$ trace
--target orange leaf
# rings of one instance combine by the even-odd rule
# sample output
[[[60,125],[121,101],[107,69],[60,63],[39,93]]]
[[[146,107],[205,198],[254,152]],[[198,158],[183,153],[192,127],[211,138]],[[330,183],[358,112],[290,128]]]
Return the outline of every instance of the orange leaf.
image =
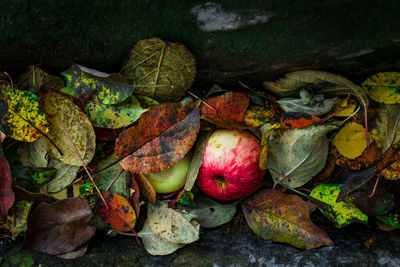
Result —
[[[313,115],[307,114],[309,113],[293,112],[286,112],[278,115],[279,121],[280,119],[281,128],[282,130],[295,129],[299,129],[307,127],[313,125],[322,121],[323,120]]]
[[[134,177],[139,186],[141,194],[147,198],[152,204],[156,204],[156,193],[153,187],[146,177],[142,174],[135,174]]]

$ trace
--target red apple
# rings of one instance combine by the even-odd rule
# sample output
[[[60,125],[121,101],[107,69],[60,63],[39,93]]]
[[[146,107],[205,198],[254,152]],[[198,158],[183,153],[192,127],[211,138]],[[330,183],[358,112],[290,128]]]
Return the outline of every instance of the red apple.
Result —
[[[197,181],[198,186],[207,194],[216,199],[223,200],[230,200],[240,198],[248,195],[255,191],[262,183],[264,178],[265,172],[259,168],[259,160],[261,148],[259,140],[253,135],[246,131],[220,129],[212,133],[205,145],[205,150],[203,158],[203,164],[200,169]]]

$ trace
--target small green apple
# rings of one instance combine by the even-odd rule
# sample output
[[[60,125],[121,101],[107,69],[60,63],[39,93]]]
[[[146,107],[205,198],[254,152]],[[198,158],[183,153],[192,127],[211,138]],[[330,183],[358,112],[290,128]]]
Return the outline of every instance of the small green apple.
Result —
[[[171,193],[181,188],[185,184],[186,178],[190,163],[190,157],[189,153],[184,158],[174,165],[162,171],[155,173],[150,173],[144,174],[147,178],[157,193]]]

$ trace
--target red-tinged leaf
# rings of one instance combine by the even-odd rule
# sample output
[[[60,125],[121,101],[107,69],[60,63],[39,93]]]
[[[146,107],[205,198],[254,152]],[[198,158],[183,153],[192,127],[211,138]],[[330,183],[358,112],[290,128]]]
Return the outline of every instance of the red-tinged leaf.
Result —
[[[132,207],[126,199],[122,196],[118,194],[107,191],[102,192],[104,198],[108,206],[108,210],[105,206],[104,202],[100,198],[96,199],[96,207],[100,213],[103,220],[107,225],[114,229],[118,231],[134,231],[134,227],[136,222],[136,215]]]
[[[377,146],[375,142],[370,145],[370,146],[366,148],[360,156],[354,159],[349,159],[343,156],[338,157],[336,161],[336,164],[340,167],[345,170],[353,170],[351,171],[361,170],[369,168],[373,166],[378,162],[381,157],[382,149]]]
[[[375,174],[379,176],[380,175],[382,175],[382,173],[386,168],[390,168],[396,165],[395,163],[400,159],[400,142],[396,142],[398,143],[393,144],[383,155],[379,162],[376,165],[375,170]]]
[[[4,156],[0,155],[0,208],[0,212],[1,216],[6,216],[8,212],[8,211],[12,206],[14,202],[15,198],[15,195],[11,188],[12,179],[11,174],[10,167],[8,162],[5,158]]]
[[[95,127],[93,127],[95,132],[97,142],[98,141],[110,141],[114,142],[118,137],[120,133],[124,130],[124,128],[116,129],[110,129]]]
[[[303,128],[322,122],[322,119],[310,114],[298,112],[286,112],[278,115],[279,120],[281,125],[281,129],[285,130],[292,129],[299,129]]]
[[[53,255],[64,254],[73,251],[85,243],[95,235],[96,226],[90,226],[89,222],[93,215],[87,200],[79,198],[67,198],[50,204],[42,203],[34,210],[30,216],[28,224],[28,229],[24,245],[24,248],[34,250]]]
[[[142,115],[137,126],[132,127],[121,133],[116,142],[115,152],[118,158],[125,158],[121,162],[121,166],[132,173],[147,173],[158,172],[167,168],[173,165],[183,158],[191,148],[195,142],[200,128],[200,116],[198,106],[191,110],[180,104],[165,104],[156,106]],[[130,156],[124,157],[129,151],[134,151]]]
[[[139,201],[140,195],[140,188],[138,183],[135,178],[135,175],[131,175],[131,186],[130,184],[131,190],[131,202],[135,211],[136,217],[139,218],[140,210],[140,199]]]
[[[324,245],[329,246],[333,245],[327,234],[322,230],[313,224],[310,218],[306,202],[297,196],[283,194],[273,189],[265,189],[252,196],[242,203],[243,212],[250,227],[256,234],[266,239],[272,239],[277,242],[283,242],[294,246],[301,249],[310,249],[319,247]]]
[[[208,98],[204,101],[208,104],[201,104],[201,114],[202,118],[211,122],[221,127],[231,129],[244,129],[250,127],[244,123],[245,114],[248,106],[249,106],[249,99],[246,94],[241,93],[237,92],[228,92],[224,94],[219,96]]]

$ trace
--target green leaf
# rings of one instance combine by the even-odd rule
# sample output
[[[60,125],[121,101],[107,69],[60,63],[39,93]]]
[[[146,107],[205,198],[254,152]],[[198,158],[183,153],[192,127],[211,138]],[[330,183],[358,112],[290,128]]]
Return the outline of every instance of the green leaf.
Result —
[[[181,209],[188,211],[196,215],[196,221],[199,222],[200,226],[206,228],[213,228],[222,225],[231,221],[233,217],[236,213],[236,209],[237,203],[227,204],[221,204],[215,201],[208,197],[204,196],[200,196],[195,198],[194,204],[185,206],[180,206]]]
[[[37,99],[28,93],[20,90],[7,87],[0,87],[0,131],[9,136],[19,141],[32,142],[36,140],[44,134],[47,134],[48,130],[48,123],[44,113],[39,106]]]
[[[392,142],[394,131],[396,132],[394,138],[393,143],[397,143],[400,139],[400,125],[395,129],[396,122],[399,118],[400,114],[400,104],[380,104],[378,111],[378,116],[376,121],[377,129],[380,139],[382,147],[384,153],[390,146]]]
[[[14,238],[15,238],[20,234],[27,231],[27,222],[30,211],[33,205],[33,202],[22,200],[23,201],[19,201],[13,205],[13,207],[9,210],[9,214],[6,219],[5,223],[5,227],[10,231],[13,237]]]
[[[118,74],[108,74],[84,67],[74,63],[69,69],[62,73],[66,80],[67,86],[73,88],[79,97],[104,104],[116,104],[123,101],[132,94],[134,87],[125,78]]]
[[[336,201],[343,186],[342,184],[338,185],[328,184],[321,184],[313,189],[310,195],[310,197],[318,200],[324,204],[322,208],[325,215],[331,220],[335,222],[337,227],[341,228],[351,223],[356,222],[368,223],[368,216],[360,211],[354,204],[348,201],[340,202],[337,203]]]
[[[193,56],[182,44],[165,42],[157,38],[153,38],[139,41],[132,50],[128,60],[122,69],[122,74],[133,80],[135,87],[135,93],[148,96],[160,102],[170,102],[179,101],[185,95],[185,91],[190,88],[194,80],[196,72],[195,61]]]
[[[393,211],[385,215],[376,216],[378,219],[398,229],[400,229],[400,211],[398,207],[395,207]]]
[[[304,104],[302,99],[294,98],[283,98],[277,101],[282,109],[286,112],[301,112],[306,113],[317,116],[323,115],[327,113],[333,108],[335,99],[325,99],[321,102],[318,102],[314,101],[311,105],[311,103],[307,105]]]
[[[93,126],[98,127],[111,129],[115,129],[127,126],[133,123],[138,120],[142,113],[146,112],[148,110],[142,108],[139,101],[133,96],[129,96],[127,99],[120,103],[115,105],[108,105],[93,103],[88,103],[85,108],[85,111],[88,116],[89,120],[92,122]]]
[[[56,160],[52,160],[49,164],[49,168],[50,167],[58,169],[53,179],[48,183],[47,184],[47,192],[52,193],[58,192],[64,189],[71,184],[76,177],[78,172],[81,166],[65,165],[65,164],[61,162]]]
[[[313,178],[318,173],[322,170],[325,165],[328,152],[328,140],[325,134],[336,127],[334,126],[324,125],[322,126],[313,126],[300,129],[286,130],[278,137],[269,141],[268,157],[267,162],[269,167],[275,171],[269,171],[275,181],[281,180],[281,183],[293,188],[299,187],[303,185]],[[289,183],[286,179],[282,180],[280,175],[275,172],[288,176],[291,180]]]
[[[55,170],[36,170],[32,168],[28,168],[28,173],[30,177],[34,183],[40,185],[44,184],[48,182],[56,176],[54,175],[58,172]]]
[[[376,101],[382,103],[391,104],[400,103],[400,92],[399,94],[400,86],[400,72],[381,72],[370,77],[361,84],[365,90],[369,97]]]

